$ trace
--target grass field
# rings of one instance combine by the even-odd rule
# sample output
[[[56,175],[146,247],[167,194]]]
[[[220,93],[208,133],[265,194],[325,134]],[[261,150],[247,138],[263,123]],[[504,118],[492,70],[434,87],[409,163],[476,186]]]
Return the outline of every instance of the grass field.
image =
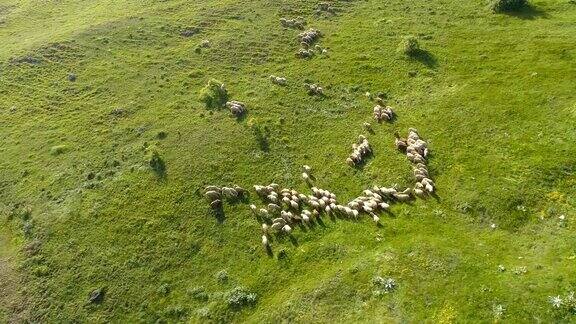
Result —
[[[512,14],[492,14],[484,0],[334,0],[337,14],[315,14],[318,0],[66,1],[0,0],[0,322],[462,322],[576,322],[576,303],[567,296],[576,289],[576,4],[571,0],[532,0],[530,6]],[[300,176],[303,163],[313,167],[317,186],[337,193],[340,202],[347,202],[374,184],[408,186],[413,182],[410,164],[394,147],[394,131],[405,134],[409,127],[416,127],[431,148],[430,170],[437,186],[437,197],[392,206],[390,214],[382,214],[379,228],[367,216],[355,221],[325,216],[315,228],[296,227],[292,237],[274,237],[270,257],[262,247],[260,226],[246,203],[224,204],[225,219],[215,218],[201,193],[206,184],[246,186],[273,182],[310,194]],[[224,82],[231,98],[248,103],[247,118],[236,119],[225,109],[206,109],[197,94],[211,78]],[[296,58],[298,30],[281,27],[279,19],[301,17],[324,34],[318,43],[329,51],[309,59]],[[351,168],[344,162],[359,134],[366,134],[375,152],[362,168]],[[377,124],[371,121],[373,103],[364,93],[384,94],[399,117],[392,123]],[[396,51],[405,35],[416,35],[422,51],[412,58]],[[396,289],[381,295],[372,280],[377,276],[396,280]],[[147,161],[151,150],[159,153],[166,167],[163,173],[153,172]],[[321,84],[326,97],[309,96],[303,86],[305,82]],[[262,147],[253,131],[258,127],[269,129],[268,147]],[[271,84],[270,74],[287,77],[286,88]],[[236,307],[229,300],[254,295],[257,300]],[[252,190],[248,203],[263,205]],[[371,122],[375,133],[364,132],[362,123]],[[549,299],[559,295],[563,302],[556,308]],[[199,32],[189,37],[181,34],[195,26]],[[88,300],[95,290],[102,292],[97,301]]]

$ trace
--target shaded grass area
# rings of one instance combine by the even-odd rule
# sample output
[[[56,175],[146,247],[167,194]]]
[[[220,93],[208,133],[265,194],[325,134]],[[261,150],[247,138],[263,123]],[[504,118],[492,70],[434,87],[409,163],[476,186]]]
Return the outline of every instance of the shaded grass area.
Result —
[[[3,13],[0,37],[8,44],[0,50],[0,182],[1,232],[12,249],[20,249],[19,260],[10,259],[12,269],[18,268],[27,301],[24,317],[32,321],[301,321],[487,321],[495,319],[494,306],[505,305],[504,318],[513,321],[571,321],[573,315],[552,309],[547,297],[575,290],[574,269],[575,139],[574,118],[574,44],[576,8],[560,0],[535,2],[531,19],[489,13],[482,1],[398,1],[335,2],[341,10],[334,16],[314,16],[314,1],[234,1],[94,2],[80,11],[79,4],[65,1],[38,8],[33,2],[13,1]],[[344,203],[371,185],[411,184],[409,163],[393,148],[393,132],[405,133],[408,127],[416,127],[431,146],[430,169],[438,187],[438,198],[393,208],[379,229],[366,219],[355,222],[325,217],[313,228],[295,228],[294,239],[273,237],[271,258],[259,245],[260,227],[245,204],[225,204],[223,215],[212,215],[200,193],[206,184],[237,184],[247,187],[272,181],[307,192],[299,177],[301,164],[312,165],[318,186],[332,190]],[[399,116],[393,124],[374,125],[375,134],[366,134],[376,153],[360,170],[344,164],[350,145],[362,131],[362,122],[370,120],[372,105],[363,94],[384,92]],[[325,35],[320,42],[329,54],[304,61],[295,58],[297,31],[281,28],[278,18],[302,15]],[[231,99],[248,103],[249,119],[238,121],[225,110],[207,110],[197,95],[211,77],[224,82]],[[410,60],[396,53],[397,42],[405,35],[417,35],[422,50]],[[229,307],[228,299],[238,286],[258,295],[257,302],[242,308]],[[373,276],[395,277],[399,289],[388,295],[374,296]],[[306,95],[303,82],[317,82],[326,90],[324,99]],[[276,87],[267,80],[270,74],[286,76],[288,87]],[[251,125],[250,119],[266,126],[266,145]],[[105,291],[100,303],[89,302],[92,291]],[[180,33],[196,25],[201,32],[185,38]],[[210,47],[194,51],[203,39],[210,40]],[[8,309],[0,320],[20,316]],[[566,227],[558,222],[560,214],[569,217]],[[217,279],[224,269],[228,280]]]

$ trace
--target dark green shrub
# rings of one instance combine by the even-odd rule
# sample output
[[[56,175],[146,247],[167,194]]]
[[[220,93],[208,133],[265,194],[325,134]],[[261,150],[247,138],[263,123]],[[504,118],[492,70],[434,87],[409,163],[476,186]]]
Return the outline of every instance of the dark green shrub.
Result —
[[[219,81],[214,79],[210,79],[204,88],[201,89],[199,95],[199,100],[205,104],[207,108],[219,108],[224,107],[228,99],[228,94],[225,88],[224,84]]]
[[[256,294],[249,292],[245,288],[241,287],[236,287],[230,291],[226,294],[226,298],[228,305],[232,308],[237,309],[248,306],[252,306],[256,303],[257,299]]]
[[[161,156],[159,152],[155,149],[153,148],[149,148],[147,156],[147,160],[149,165],[154,171],[157,175],[162,176],[165,174],[166,168],[164,161]]]
[[[69,148],[65,145],[59,145],[51,147],[50,152],[50,154],[55,156],[58,155],[65,153],[68,149]]]
[[[520,10],[520,9],[528,4],[528,0],[491,0],[490,5],[491,10],[494,12],[507,12]]]
[[[405,36],[400,43],[398,47],[398,52],[410,56],[417,54],[420,50],[419,44],[417,38],[413,36]]]

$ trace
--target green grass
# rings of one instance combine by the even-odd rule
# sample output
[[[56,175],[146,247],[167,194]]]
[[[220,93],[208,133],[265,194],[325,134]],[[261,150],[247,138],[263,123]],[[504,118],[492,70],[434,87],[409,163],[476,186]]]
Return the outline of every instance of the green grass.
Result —
[[[0,277],[9,283],[0,287],[7,297],[0,297],[0,321],[65,322],[175,322],[179,321],[272,322],[419,322],[423,321],[484,322],[495,320],[494,306],[504,305],[503,320],[513,322],[575,322],[576,315],[552,307],[547,298],[576,290],[576,128],[576,68],[576,6],[567,0],[533,0],[529,8],[509,14],[493,14],[484,0],[336,1],[337,16],[315,16],[316,1],[52,1],[46,2],[5,0],[0,3]],[[307,192],[299,176],[302,164],[312,165],[318,186],[331,190],[345,203],[371,185],[411,184],[410,163],[394,149],[393,132],[405,133],[409,127],[416,127],[431,146],[430,168],[438,188],[438,198],[392,207],[392,216],[382,215],[381,229],[365,217],[357,222],[323,217],[324,226],[294,231],[295,242],[283,237],[272,241],[274,256],[270,258],[260,246],[260,226],[245,203],[225,204],[223,223],[212,215],[200,191],[207,184],[251,186],[273,182]],[[371,119],[372,105],[364,93],[386,93],[399,118],[393,124],[373,125],[376,133],[368,136],[375,155],[358,171],[344,164],[352,143],[362,131],[362,123]],[[298,30],[281,28],[279,18],[302,16],[324,34],[319,43],[329,51],[310,60],[296,59]],[[210,78],[224,82],[230,99],[247,103],[247,119],[235,119],[228,110],[209,110],[198,96]],[[258,296],[256,302],[239,309],[229,306],[228,299],[238,286]],[[393,277],[399,285],[393,293],[374,296],[373,276]],[[421,50],[411,58],[397,52],[398,43],[407,35],[416,35]],[[321,84],[327,97],[307,96],[304,82]],[[267,77],[272,74],[288,78],[288,87],[273,86]],[[89,294],[98,288],[105,292],[101,303],[88,303]],[[184,38],[180,31],[198,26],[200,33]],[[202,40],[210,40],[210,46],[195,52]],[[225,270],[229,280],[218,280],[217,273]],[[567,216],[566,224],[559,224],[559,215]],[[261,204],[252,191],[250,202]],[[194,297],[199,286],[206,295]]]

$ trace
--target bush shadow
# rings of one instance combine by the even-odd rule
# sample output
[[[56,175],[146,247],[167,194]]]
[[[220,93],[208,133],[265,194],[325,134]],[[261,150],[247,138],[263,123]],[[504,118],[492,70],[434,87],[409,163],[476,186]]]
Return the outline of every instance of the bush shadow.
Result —
[[[531,4],[526,4],[525,6],[519,9],[502,13],[505,15],[525,20],[533,20],[539,18],[549,19],[549,15],[543,10]]]
[[[410,55],[410,59],[421,63],[430,68],[434,69],[438,67],[438,63],[436,57],[430,52],[426,50],[420,49]]]

